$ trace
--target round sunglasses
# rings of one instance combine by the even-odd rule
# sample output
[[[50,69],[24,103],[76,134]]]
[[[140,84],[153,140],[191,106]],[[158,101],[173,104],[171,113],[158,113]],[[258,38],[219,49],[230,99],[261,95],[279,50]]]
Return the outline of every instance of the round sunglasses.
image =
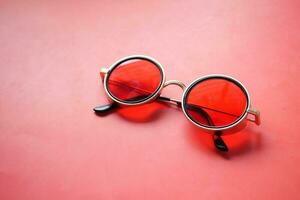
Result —
[[[187,119],[197,126],[207,131],[212,133],[213,140],[216,148],[222,151],[228,151],[228,148],[221,136],[227,134],[234,133],[244,128],[248,121],[255,122],[258,126],[260,123],[260,111],[251,108],[249,94],[241,82],[229,76],[218,74],[210,75],[198,78],[186,87],[183,83],[177,80],[170,80],[166,81],[165,73],[161,64],[153,58],[142,55],[133,55],[120,59],[108,68],[102,68],[100,74],[104,84],[105,91],[111,101],[108,105],[99,106],[94,108],[94,111],[99,114],[105,114],[120,105],[131,106],[145,104],[156,100],[173,103],[182,108],[183,112]],[[176,85],[182,88],[184,92],[181,100],[161,96],[162,89],[170,85]],[[248,118],[248,114],[254,115],[252,118]]]

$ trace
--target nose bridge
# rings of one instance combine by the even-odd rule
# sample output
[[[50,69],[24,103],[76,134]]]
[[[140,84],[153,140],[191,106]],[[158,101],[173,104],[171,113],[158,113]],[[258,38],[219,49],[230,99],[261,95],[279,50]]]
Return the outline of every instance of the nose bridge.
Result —
[[[180,81],[176,80],[168,80],[170,81],[166,81],[163,87],[165,88],[166,87],[170,85],[176,85],[178,86],[184,91],[186,87],[185,84]],[[170,100],[168,101],[175,102],[179,107],[181,104],[181,100],[171,98],[167,98]]]
[[[180,81],[176,80],[170,80],[166,81],[163,87],[165,88],[166,87],[170,85],[175,85],[179,86],[182,90],[185,90],[186,87],[185,84]]]

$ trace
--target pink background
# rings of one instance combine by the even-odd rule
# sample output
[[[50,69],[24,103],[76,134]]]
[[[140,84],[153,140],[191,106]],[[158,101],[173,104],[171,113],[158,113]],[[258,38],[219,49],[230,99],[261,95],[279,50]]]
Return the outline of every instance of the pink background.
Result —
[[[248,1],[218,1],[212,0],[184,1],[0,1],[0,200],[31,200],[62,199],[66,200],[125,199],[204,199],[208,200],[239,199],[299,199],[300,167],[299,101],[300,49],[300,1],[272,0]],[[107,102],[99,77],[100,66],[109,66],[117,59],[132,54],[146,54],[160,61],[165,69],[168,79],[178,79],[188,84],[199,76],[215,73],[231,75],[244,83],[250,93],[253,107],[259,108],[262,114],[262,125],[258,127],[251,123],[243,132],[225,137],[231,151],[225,155],[215,151],[210,136],[204,133],[188,121],[180,110],[154,103],[137,108],[126,108],[103,118],[97,116],[92,112],[93,107]],[[182,93],[179,88],[171,87],[163,91],[166,96],[180,97]]]

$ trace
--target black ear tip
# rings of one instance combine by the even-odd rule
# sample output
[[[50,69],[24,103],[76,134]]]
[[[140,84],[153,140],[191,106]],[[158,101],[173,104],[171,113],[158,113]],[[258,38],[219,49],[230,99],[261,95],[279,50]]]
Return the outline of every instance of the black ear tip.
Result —
[[[94,112],[99,113],[106,113],[116,107],[117,104],[113,102],[113,103],[105,105],[95,107],[94,109],[93,107]]]
[[[216,136],[218,137],[214,138],[214,144],[217,149],[223,152],[228,152],[228,150],[229,150],[227,146],[223,140],[220,136]]]
[[[219,150],[223,152],[228,152],[228,147],[225,145],[226,146],[222,145],[215,144],[215,147]]]

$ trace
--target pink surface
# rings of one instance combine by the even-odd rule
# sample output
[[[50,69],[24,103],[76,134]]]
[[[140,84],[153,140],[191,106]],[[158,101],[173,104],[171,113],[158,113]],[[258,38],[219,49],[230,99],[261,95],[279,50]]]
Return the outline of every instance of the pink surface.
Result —
[[[220,199],[299,199],[300,174],[299,170],[300,158],[299,110],[300,40],[300,1],[269,0],[255,1],[214,1],[25,1],[1,1],[0,6],[0,194],[0,200],[83,199],[87,200],[102,199]],[[168,79],[179,79],[188,84],[197,77],[213,73],[221,73],[233,76],[243,82],[250,92],[253,107],[259,108],[262,114],[262,125],[258,127],[251,123],[243,132],[225,138],[231,150],[226,156],[216,152],[209,136],[197,128],[186,119],[180,110],[156,104],[146,105],[139,108],[126,108],[103,118],[96,116],[91,109],[107,101],[99,79],[100,66],[108,66],[121,57],[137,53],[151,56],[163,63]],[[181,97],[181,89],[169,87],[164,93],[169,96]]]

